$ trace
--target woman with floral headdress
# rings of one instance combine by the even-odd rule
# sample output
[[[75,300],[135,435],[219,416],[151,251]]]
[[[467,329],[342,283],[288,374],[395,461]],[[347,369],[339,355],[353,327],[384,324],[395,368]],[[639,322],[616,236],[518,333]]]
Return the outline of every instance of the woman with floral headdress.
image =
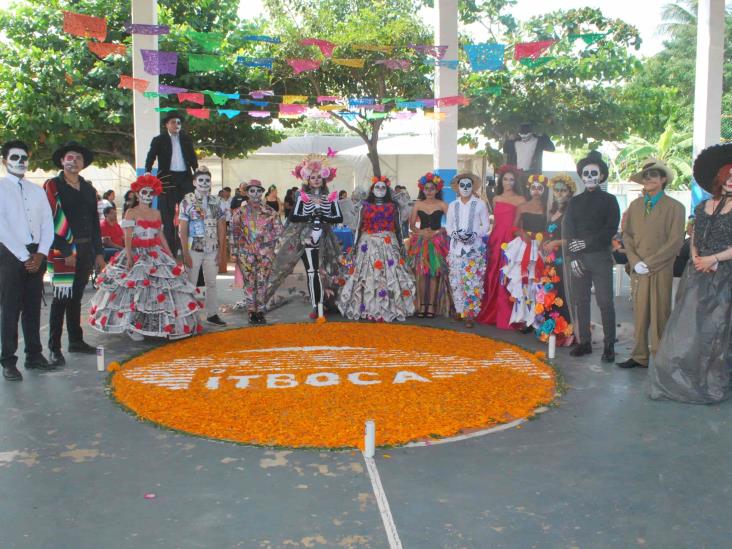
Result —
[[[541,252],[541,245],[547,224],[546,218],[548,189],[546,176],[540,175],[530,175],[528,179],[530,200],[518,206],[514,223],[514,233],[518,236],[502,246],[507,260],[502,269],[506,285],[512,304],[512,309],[509,321],[510,326],[525,333],[531,332],[536,318],[536,298],[539,280],[544,268]]]
[[[383,176],[373,178],[368,198],[360,204],[358,229],[355,239],[353,265],[338,298],[338,308],[344,316],[350,319],[365,319],[390,322],[395,320],[402,321],[415,313],[414,299],[415,285],[413,276],[402,257],[399,208],[392,196],[389,179]]]
[[[433,318],[437,315],[450,316],[452,308],[452,303],[448,277],[447,256],[449,252],[449,239],[441,223],[442,217],[447,214],[448,206],[442,199],[443,180],[438,176],[430,172],[418,179],[419,194],[417,202],[413,206],[409,221],[409,225],[412,232],[409,241],[407,262],[415,274],[417,290],[415,297],[416,316],[421,317]]]
[[[510,329],[509,323],[512,311],[512,303],[506,288],[502,268],[506,262],[503,246],[514,238],[514,223],[518,206],[526,202],[523,191],[521,179],[522,171],[514,165],[503,165],[497,171],[497,185],[496,194],[493,200],[493,212],[494,220],[488,243],[486,272],[484,282],[484,290],[480,311],[476,318],[477,322],[493,325],[501,329]]]
[[[340,242],[332,231],[332,225],[344,221],[337,200],[337,192],[329,193],[327,184],[336,177],[336,169],[326,165],[326,157],[319,155],[308,155],[292,172],[295,177],[303,182],[302,188],[297,194],[294,209],[290,217],[290,221],[281,238],[272,268],[272,272],[265,298],[266,302],[270,301],[276,291],[300,260],[304,263],[308,281],[308,287],[312,307],[311,318],[320,322],[325,322],[323,307],[324,292],[320,271],[324,271],[330,277],[336,277],[340,265],[339,260],[341,249]]]
[[[92,327],[104,333],[126,333],[133,341],[140,341],[146,336],[163,337],[171,339],[186,337],[201,331],[198,313],[202,305],[199,301],[198,291],[185,274],[172,255],[162,229],[160,211],[151,207],[152,199],[162,191],[162,182],[152,175],[139,176],[130,189],[138,195],[139,204],[129,209],[120,225],[125,231],[125,251],[112,258],[97,281],[99,289],[91,301],[89,320]]]
[[[545,236],[541,246],[544,264],[536,297],[536,315],[535,328],[537,336],[542,342],[546,342],[553,333],[556,337],[557,346],[570,346],[574,340],[573,331],[564,286],[564,263],[562,241],[562,221],[569,199],[576,193],[576,184],[569,174],[562,173],[549,180],[552,197],[552,205],[549,211]]]

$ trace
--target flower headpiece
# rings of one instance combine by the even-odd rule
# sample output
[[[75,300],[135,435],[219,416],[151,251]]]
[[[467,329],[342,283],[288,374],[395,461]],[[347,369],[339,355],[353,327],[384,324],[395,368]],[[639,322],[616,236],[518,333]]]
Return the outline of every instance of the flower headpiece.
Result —
[[[437,192],[439,192],[443,189],[444,183],[443,179],[439,176],[431,172],[430,171],[418,180],[418,186],[420,191],[424,191],[424,186],[428,183],[433,183],[436,187]]]
[[[523,172],[518,166],[510,164],[504,164],[497,169],[495,173],[498,177],[502,176],[506,173],[513,173],[517,180]]]
[[[137,178],[131,185],[131,190],[134,192],[138,192],[144,188],[152,188],[154,196],[158,196],[162,191],[162,183],[160,179],[152,175],[142,175]]]
[[[298,179],[306,182],[312,174],[319,174],[323,179],[325,183],[332,181],[336,176],[336,168],[328,167],[326,157],[322,155],[307,155],[303,161],[296,166],[292,173],[292,175]]]
[[[391,187],[391,182],[389,178],[385,176],[377,177],[373,176],[371,180],[372,182],[371,187],[373,188],[374,185],[380,181],[385,183],[387,187]]]
[[[551,189],[554,190],[555,185],[559,183],[564,183],[569,189],[572,194],[576,194],[576,184],[574,180],[570,175],[566,173],[562,173],[555,176],[550,179],[548,184]]]
[[[545,187],[547,186],[548,178],[545,176],[541,174],[533,174],[528,177],[528,184],[530,185],[534,183],[538,183]]]

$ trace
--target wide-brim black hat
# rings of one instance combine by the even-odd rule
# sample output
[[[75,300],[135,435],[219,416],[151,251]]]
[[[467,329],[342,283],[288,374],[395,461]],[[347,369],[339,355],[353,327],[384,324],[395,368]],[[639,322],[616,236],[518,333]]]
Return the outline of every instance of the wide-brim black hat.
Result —
[[[53,152],[52,159],[53,163],[59,168],[63,169],[62,159],[69,151],[73,151],[79,153],[83,156],[84,164],[84,168],[88,167],[94,160],[94,153],[89,149],[74,141],[70,141]]]
[[[577,173],[581,178],[584,167],[590,164],[595,164],[599,166],[601,172],[604,176],[603,182],[607,180],[609,175],[609,168],[607,164],[603,159],[601,154],[599,151],[593,150],[588,153],[586,157],[582,158],[577,164]]]
[[[709,147],[700,152],[694,162],[693,169],[693,175],[696,182],[705,190],[711,193],[714,180],[721,167],[727,164],[732,164],[732,143],[726,143]]]
[[[182,122],[184,118],[182,114],[180,112],[176,111],[173,111],[169,112],[164,116],[162,120],[162,124],[165,125],[169,120],[174,119],[178,119]]]

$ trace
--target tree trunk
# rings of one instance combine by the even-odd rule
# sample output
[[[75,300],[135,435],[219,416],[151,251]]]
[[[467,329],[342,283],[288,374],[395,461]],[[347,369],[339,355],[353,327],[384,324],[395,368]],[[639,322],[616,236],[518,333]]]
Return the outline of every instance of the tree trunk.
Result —
[[[379,131],[381,124],[381,120],[376,120],[371,122],[372,130],[371,135],[366,143],[368,148],[368,156],[372,165],[373,175],[380,178],[382,174],[381,171],[378,150]]]

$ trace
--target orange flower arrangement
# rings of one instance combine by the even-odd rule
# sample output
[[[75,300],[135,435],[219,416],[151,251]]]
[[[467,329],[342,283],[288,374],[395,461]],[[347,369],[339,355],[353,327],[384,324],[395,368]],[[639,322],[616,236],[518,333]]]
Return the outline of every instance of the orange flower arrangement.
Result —
[[[553,401],[557,385],[554,371],[535,355],[516,346],[470,334],[406,325],[399,326],[350,323],[288,324],[220,332],[167,344],[134,358],[114,370],[111,383],[114,397],[141,417],[170,428],[202,436],[245,443],[299,447],[341,448],[362,446],[365,420],[375,419],[378,445],[397,445],[432,436],[445,437],[530,416],[537,407]],[[316,347],[309,355],[307,348],[315,342],[326,342],[327,347]],[[455,364],[460,364],[461,373],[454,373]],[[304,347],[303,351],[293,352],[292,347]]]

